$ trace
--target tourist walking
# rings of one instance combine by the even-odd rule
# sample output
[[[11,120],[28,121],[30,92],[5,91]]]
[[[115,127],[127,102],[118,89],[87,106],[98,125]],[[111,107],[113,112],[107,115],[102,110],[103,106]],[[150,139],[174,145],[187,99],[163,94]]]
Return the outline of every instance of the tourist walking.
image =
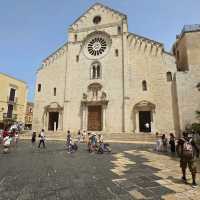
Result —
[[[174,133],[170,133],[170,137],[169,141],[171,153],[175,153],[175,148],[176,150],[175,145],[175,138],[173,134]]]
[[[199,150],[193,139],[188,137],[188,133],[187,132],[183,132],[183,138],[179,139],[177,147],[177,152],[180,158],[180,167],[182,170],[182,180],[186,183],[187,183],[186,174],[186,170],[188,166],[192,176],[192,186],[195,187],[197,186],[196,181],[196,175],[197,171],[196,162],[197,158],[199,158]]]
[[[167,139],[164,133],[161,138],[162,144],[162,150],[163,152],[167,152]]]
[[[42,129],[40,134],[39,135],[40,140],[39,143],[38,148],[40,148],[40,145],[43,144],[43,148],[45,148],[45,133],[44,129]]]

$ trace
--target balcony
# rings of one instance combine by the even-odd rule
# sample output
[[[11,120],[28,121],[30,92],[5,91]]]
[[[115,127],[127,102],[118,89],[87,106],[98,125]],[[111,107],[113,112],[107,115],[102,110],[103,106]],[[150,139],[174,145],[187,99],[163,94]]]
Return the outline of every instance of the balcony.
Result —
[[[17,119],[17,114],[5,113],[3,113],[3,120],[7,120],[16,121]]]
[[[7,100],[8,104],[12,104],[12,105],[16,104],[18,99],[17,98],[17,97],[12,98],[9,96],[8,95]]]

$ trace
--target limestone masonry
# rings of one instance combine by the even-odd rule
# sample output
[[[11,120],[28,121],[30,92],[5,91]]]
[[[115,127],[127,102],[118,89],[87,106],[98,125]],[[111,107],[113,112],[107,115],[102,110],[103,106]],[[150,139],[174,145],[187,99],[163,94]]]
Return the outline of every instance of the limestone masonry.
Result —
[[[197,86],[200,81],[200,25],[185,26],[182,32],[178,37],[173,46],[173,53],[169,53],[164,50],[163,44],[141,36],[128,32],[127,16],[101,4],[97,3],[90,8],[69,27],[68,32],[69,41],[44,60],[41,66],[38,70],[35,91],[34,113],[33,118],[33,129],[38,131],[42,128],[49,131],[65,131],[69,129],[76,132],[79,129],[91,131],[99,131],[111,133],[120,132],[152,132],[167,133],[172,132],[178,134],[184,129],[187,124],[192,123],[196,121],[195,111],[200,109],[200,93]]]

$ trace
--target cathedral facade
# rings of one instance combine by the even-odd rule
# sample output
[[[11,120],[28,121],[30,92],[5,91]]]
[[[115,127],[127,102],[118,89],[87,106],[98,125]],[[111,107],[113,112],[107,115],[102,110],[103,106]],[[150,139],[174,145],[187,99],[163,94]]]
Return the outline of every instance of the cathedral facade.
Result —
[[[37,77],[35,91],[35,96],[33,122],[33,128],[37,131],[43,128],[49,131],[65,131],[69,129],[76,132],[79,129],[91,131],[97,131],[113,133],[126,132],[133,132],[137,133],[142,132],[178,133],[183,130],[185,125],[195,119],[195,112],[200,106],[200,96],[198,91],[196,85],[200,76],[200,61],[197,55],[194,65],[190,66],[191,60],[184,61],[186,55],[190,55],[187,48],[188,43],[184,41],[187,34],[199,34],[200,32],[196,31],[184,32],[178,38],[173,47],[173,53],[169,53],[164,50],[163,44],[153,40],[128,32],[128,24],[126,15],[101,4],[97,3],[91,7],[68,28],[68,42],[58,49],[44,60],[37,72]],[[199,51],[198,44],[194,50]],[[193,39],[200,39],[199,35]],[[191,48],[193,44],[188,44]]]

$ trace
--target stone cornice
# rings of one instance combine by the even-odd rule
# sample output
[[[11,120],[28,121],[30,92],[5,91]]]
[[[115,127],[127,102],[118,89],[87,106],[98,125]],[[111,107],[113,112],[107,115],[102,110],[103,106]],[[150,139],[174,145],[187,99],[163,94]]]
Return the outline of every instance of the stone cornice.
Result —
[[[161,54],[165,53],[163,44],[161,43],[150,39],[133,33],[129,33],[127,37],[129,47],[139,50],[144,53],[146,52],[152,55],[156,56],[159,55],[163,55]]]
[[[45,67],[53,63],[53,62],[67,51],[68,42],[67,42],[64,44],[59,48],[55,51],[42,61],[42,65],[41,66],[37,71],[37,72],[44,68]]]

